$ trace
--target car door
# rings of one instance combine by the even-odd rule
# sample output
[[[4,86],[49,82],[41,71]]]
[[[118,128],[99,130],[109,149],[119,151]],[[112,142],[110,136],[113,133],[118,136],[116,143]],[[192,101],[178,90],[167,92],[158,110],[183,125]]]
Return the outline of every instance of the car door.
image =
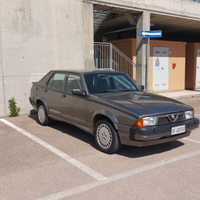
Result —
[[[86,126],[86,112],[87,98],[86,96],[82,96],[74,95],[72,92],[73,89],[79,89],[83,90],[83,86],[81,78],[79,74],[69,74],[67,78],[65,83],[64,92],[62,96],[61,105],[61,110],[63,119],[70,122],[81,125]]]
[[[46,103],[48,107],[49,113],[49,115],[52,115],[57,117],[62,118],[61,110],[60,105],[61,100],[62,98],[64,87],[65,73],[55,73],[50,79],[47,84],[44,92],[44,96]]]

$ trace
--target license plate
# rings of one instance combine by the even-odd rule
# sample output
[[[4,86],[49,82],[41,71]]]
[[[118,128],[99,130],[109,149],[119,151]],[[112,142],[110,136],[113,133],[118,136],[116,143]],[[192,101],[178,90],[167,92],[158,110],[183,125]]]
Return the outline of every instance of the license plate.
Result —
[[[175,135],[178,134],[186,132],[185,131],[185,125],[183,125],[181,126],[173,127],[171,130],[171,135]]]

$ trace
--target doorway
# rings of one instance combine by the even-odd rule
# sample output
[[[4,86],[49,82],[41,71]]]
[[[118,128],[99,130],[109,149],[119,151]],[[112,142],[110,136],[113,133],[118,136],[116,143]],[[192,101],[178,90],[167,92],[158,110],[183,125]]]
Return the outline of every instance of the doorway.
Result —
[[[153,47],[153,90],[168,90],[169,80],[169,48],[165,47]]]
[[[200,49],[197,49],[197,54],[196,69],[196,88],[200,88]]]

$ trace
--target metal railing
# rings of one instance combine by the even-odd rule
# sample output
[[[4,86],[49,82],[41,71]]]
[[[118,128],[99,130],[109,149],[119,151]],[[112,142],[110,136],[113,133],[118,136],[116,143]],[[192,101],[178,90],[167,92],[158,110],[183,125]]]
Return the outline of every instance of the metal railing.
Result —
[[[129,58],[112,44],[110,43],[96,43],[95,41],[94,46],[94,58],[95,68],[98,69],[110,69],[127,73],[130,77],[133,77],[134,67],[136,67],[136,64]]]

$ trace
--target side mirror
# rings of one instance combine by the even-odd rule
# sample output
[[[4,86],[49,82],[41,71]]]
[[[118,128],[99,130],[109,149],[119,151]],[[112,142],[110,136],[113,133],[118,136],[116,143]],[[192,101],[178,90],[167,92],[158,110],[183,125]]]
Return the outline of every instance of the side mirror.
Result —
[[[72,92],[74,95],[82,96],[86,96],[86,93],[80,89],[73,89]]]
[[[144,91],[144,86],[142,85],[140,85],[139,88],[140,91]]]

